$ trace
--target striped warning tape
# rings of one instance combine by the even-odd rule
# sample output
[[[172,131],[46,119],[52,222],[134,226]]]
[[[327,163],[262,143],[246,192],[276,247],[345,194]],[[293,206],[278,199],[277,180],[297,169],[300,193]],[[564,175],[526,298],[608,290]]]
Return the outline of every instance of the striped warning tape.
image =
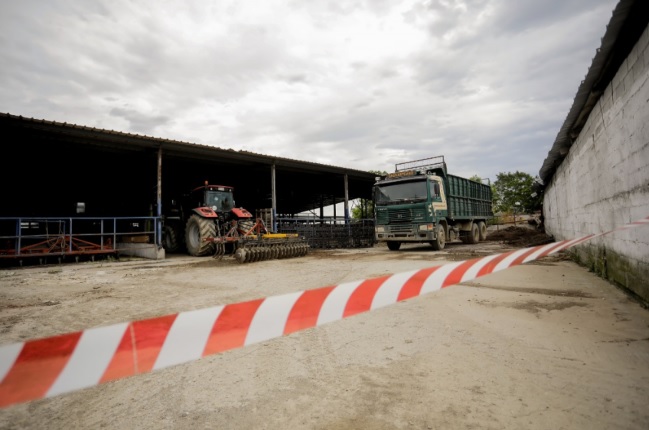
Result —
[[[245,346],[321,325],[385,306],[545,257],[599,236],[649,223],[648,217],[605,233],[463,261],[407,272],[244,302],[219,306],[97,328],[61,335],[0,346],[0,407],[46,398],[118,379],[196,360],[209,355]]]

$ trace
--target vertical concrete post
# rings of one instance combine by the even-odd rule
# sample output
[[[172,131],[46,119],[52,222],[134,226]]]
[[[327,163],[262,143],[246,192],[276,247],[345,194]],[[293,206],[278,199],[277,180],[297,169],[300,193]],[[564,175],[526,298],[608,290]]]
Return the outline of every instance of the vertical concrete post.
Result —
[[[156,244],[159,249],[162,245],[162,221],[161,217],[162,211],[162,205],[161,201],[162,191],[162,147],[160,146],[158,150],[157,165],[157,194],[156,198],[157,208],[156,214],[157,218],[156,225]]]
[[[346,173],[344,176],[344,208],[345,224],[348,224],[350,220],[349,207],[349,202],[348,181],[348,176]]]
[[[272,201],[271,222],[271,228],[273,233],[277,232],[276,209],[277,208],[276,201],[276,166],[274,162],[271,166],[271,197]]]

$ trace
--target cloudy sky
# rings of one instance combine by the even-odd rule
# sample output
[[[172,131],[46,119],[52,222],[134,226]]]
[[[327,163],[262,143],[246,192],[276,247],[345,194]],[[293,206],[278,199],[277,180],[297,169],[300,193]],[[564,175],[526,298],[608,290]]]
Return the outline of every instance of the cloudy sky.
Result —
[[[351,1],[243,0],[126,1],[23,0],[0,3],[0,112],[4,113],[297,159],[363,170],[393,170],[395,163],[445,154],[449,170],[457,175],[495,179],[497,172],[524,171],[536,177],[600,43],[618,0],[355,0]]]

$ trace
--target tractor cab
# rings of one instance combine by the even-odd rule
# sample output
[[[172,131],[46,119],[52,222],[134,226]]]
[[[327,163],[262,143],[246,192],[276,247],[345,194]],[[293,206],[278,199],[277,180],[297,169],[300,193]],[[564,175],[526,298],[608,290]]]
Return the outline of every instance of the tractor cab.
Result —
[[[203,204],[216,212],[230,212],[235,206],[233,196],[233,191],[231,187],[213,186],[205,186]]]
[[[235,206],[233,195],[233,187],[218,185],[210,185],[206,184],[192,190],[190,197],[191,206],[195,208],[208,208],[220,215],[222,219],[224,214],[225,215],[232,211]]]

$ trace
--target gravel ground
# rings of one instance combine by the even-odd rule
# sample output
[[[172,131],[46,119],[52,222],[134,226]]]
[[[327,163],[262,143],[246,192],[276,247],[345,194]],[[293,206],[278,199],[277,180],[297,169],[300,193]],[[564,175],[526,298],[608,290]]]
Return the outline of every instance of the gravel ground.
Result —
[[[649,429],[649,311],[615,287],[560,255],[520,266],[440,291],[322,326],[170,368],[0,410],[0,429],[216,429],[548,429]],[[383,247],[311,251],[307,257],[240,264],[227,257],[221,260],[175,256],[159,261],[133,259],[0,269],[0,340],[2,344],[241,301],[417,269],[511,250],[505,242],[485,242],[475,245],[449,244],[444,252],[434,252],[430,246],[409,245],[394,253]]]

